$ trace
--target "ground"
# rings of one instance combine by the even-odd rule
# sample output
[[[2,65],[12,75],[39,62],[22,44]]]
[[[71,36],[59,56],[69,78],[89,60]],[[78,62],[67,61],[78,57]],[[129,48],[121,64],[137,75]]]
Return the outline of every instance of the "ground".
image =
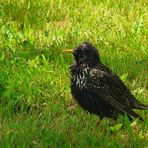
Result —
[[[72,98],[70,91],[70,80],[69,67],[73,59],[72,55],[66,55],[61,51],[68,48],[73,48],[80,43],[84,41],[92,42],[98,49],[103,63],[111,68],[113,72],[117,73],[130,89],[137,98],[142,102],[148,105],[148,60],[148,49],[147,30],[148,24],[147,5],[147,1],[143,0],[127,0],[123,1],[117,0],[114,1],[110,0],[105,1],[97,0],[74,0],[70,1],[64,0],[39,0],[29,1],[25,0],[17,1],[2,0],[0,4],[0,100],[0,143],[1,147],[41,147],[45,146],[60,147],[144,147],[148,147],[147,141],[148,139],[148,115],[147,111],[137,111],[146,120],[142,122],[136,119],[131,124],[126,117],[124,118],[120,117],[119,121],[115,122],[109,119],[105,119],[101,121],[95,115],[91,115],[83,111]]]

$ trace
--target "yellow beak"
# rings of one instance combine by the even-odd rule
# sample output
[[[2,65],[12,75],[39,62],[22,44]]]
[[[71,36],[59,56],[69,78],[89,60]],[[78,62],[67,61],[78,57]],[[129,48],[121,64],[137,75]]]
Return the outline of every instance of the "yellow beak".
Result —
[[[73,49],[65,49],[67,50],[63,50],[63,52],[72,53],[74,52]]]

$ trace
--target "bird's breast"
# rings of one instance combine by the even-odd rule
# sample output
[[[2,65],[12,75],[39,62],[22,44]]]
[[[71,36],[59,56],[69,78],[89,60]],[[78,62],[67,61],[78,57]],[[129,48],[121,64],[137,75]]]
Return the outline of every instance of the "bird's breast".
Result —
[[[71,85],[73,85],[76,89],[80,89],[81,90],[86,87],[87,83],[86,85],[87,81],[88,68],[84,68],[83,70],[77,70],[77,72],[75,71],[76,72],[71,71]]]

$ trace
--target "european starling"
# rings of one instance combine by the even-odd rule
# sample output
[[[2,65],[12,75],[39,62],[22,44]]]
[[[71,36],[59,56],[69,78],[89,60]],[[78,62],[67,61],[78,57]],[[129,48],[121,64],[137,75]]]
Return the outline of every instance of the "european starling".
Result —
[[[133,109],[148,109],[148,106],[146,105],[141,104],[132,94],[129,89],[125,86],[121,79],[115,74],[107,67],[101,63],[99,54],[97,48],[92,45],[91,43],[85,42],[76,47],[74,50],[64,50],[64,52],[68,52],[73,54],[75,60],[74,61],[70,68],[71,74],[71,91],[73,96],[78,103],[82,108],[90,113],[98,115],[101,119],[105,117],[113,118],[116,119],[118,118],[118,114],[124,115],[125,113],[132,120],[132,116],[138,118],[143,121],[143,118],[135,112],[134,113]]]

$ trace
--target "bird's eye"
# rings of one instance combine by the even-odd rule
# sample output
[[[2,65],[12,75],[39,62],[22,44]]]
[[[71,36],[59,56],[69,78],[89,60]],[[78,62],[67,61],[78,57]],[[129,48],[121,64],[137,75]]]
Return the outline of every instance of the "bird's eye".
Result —
[[[76,48],[75,52],[77,55],[82,53],[82,51],[77,49]]]

